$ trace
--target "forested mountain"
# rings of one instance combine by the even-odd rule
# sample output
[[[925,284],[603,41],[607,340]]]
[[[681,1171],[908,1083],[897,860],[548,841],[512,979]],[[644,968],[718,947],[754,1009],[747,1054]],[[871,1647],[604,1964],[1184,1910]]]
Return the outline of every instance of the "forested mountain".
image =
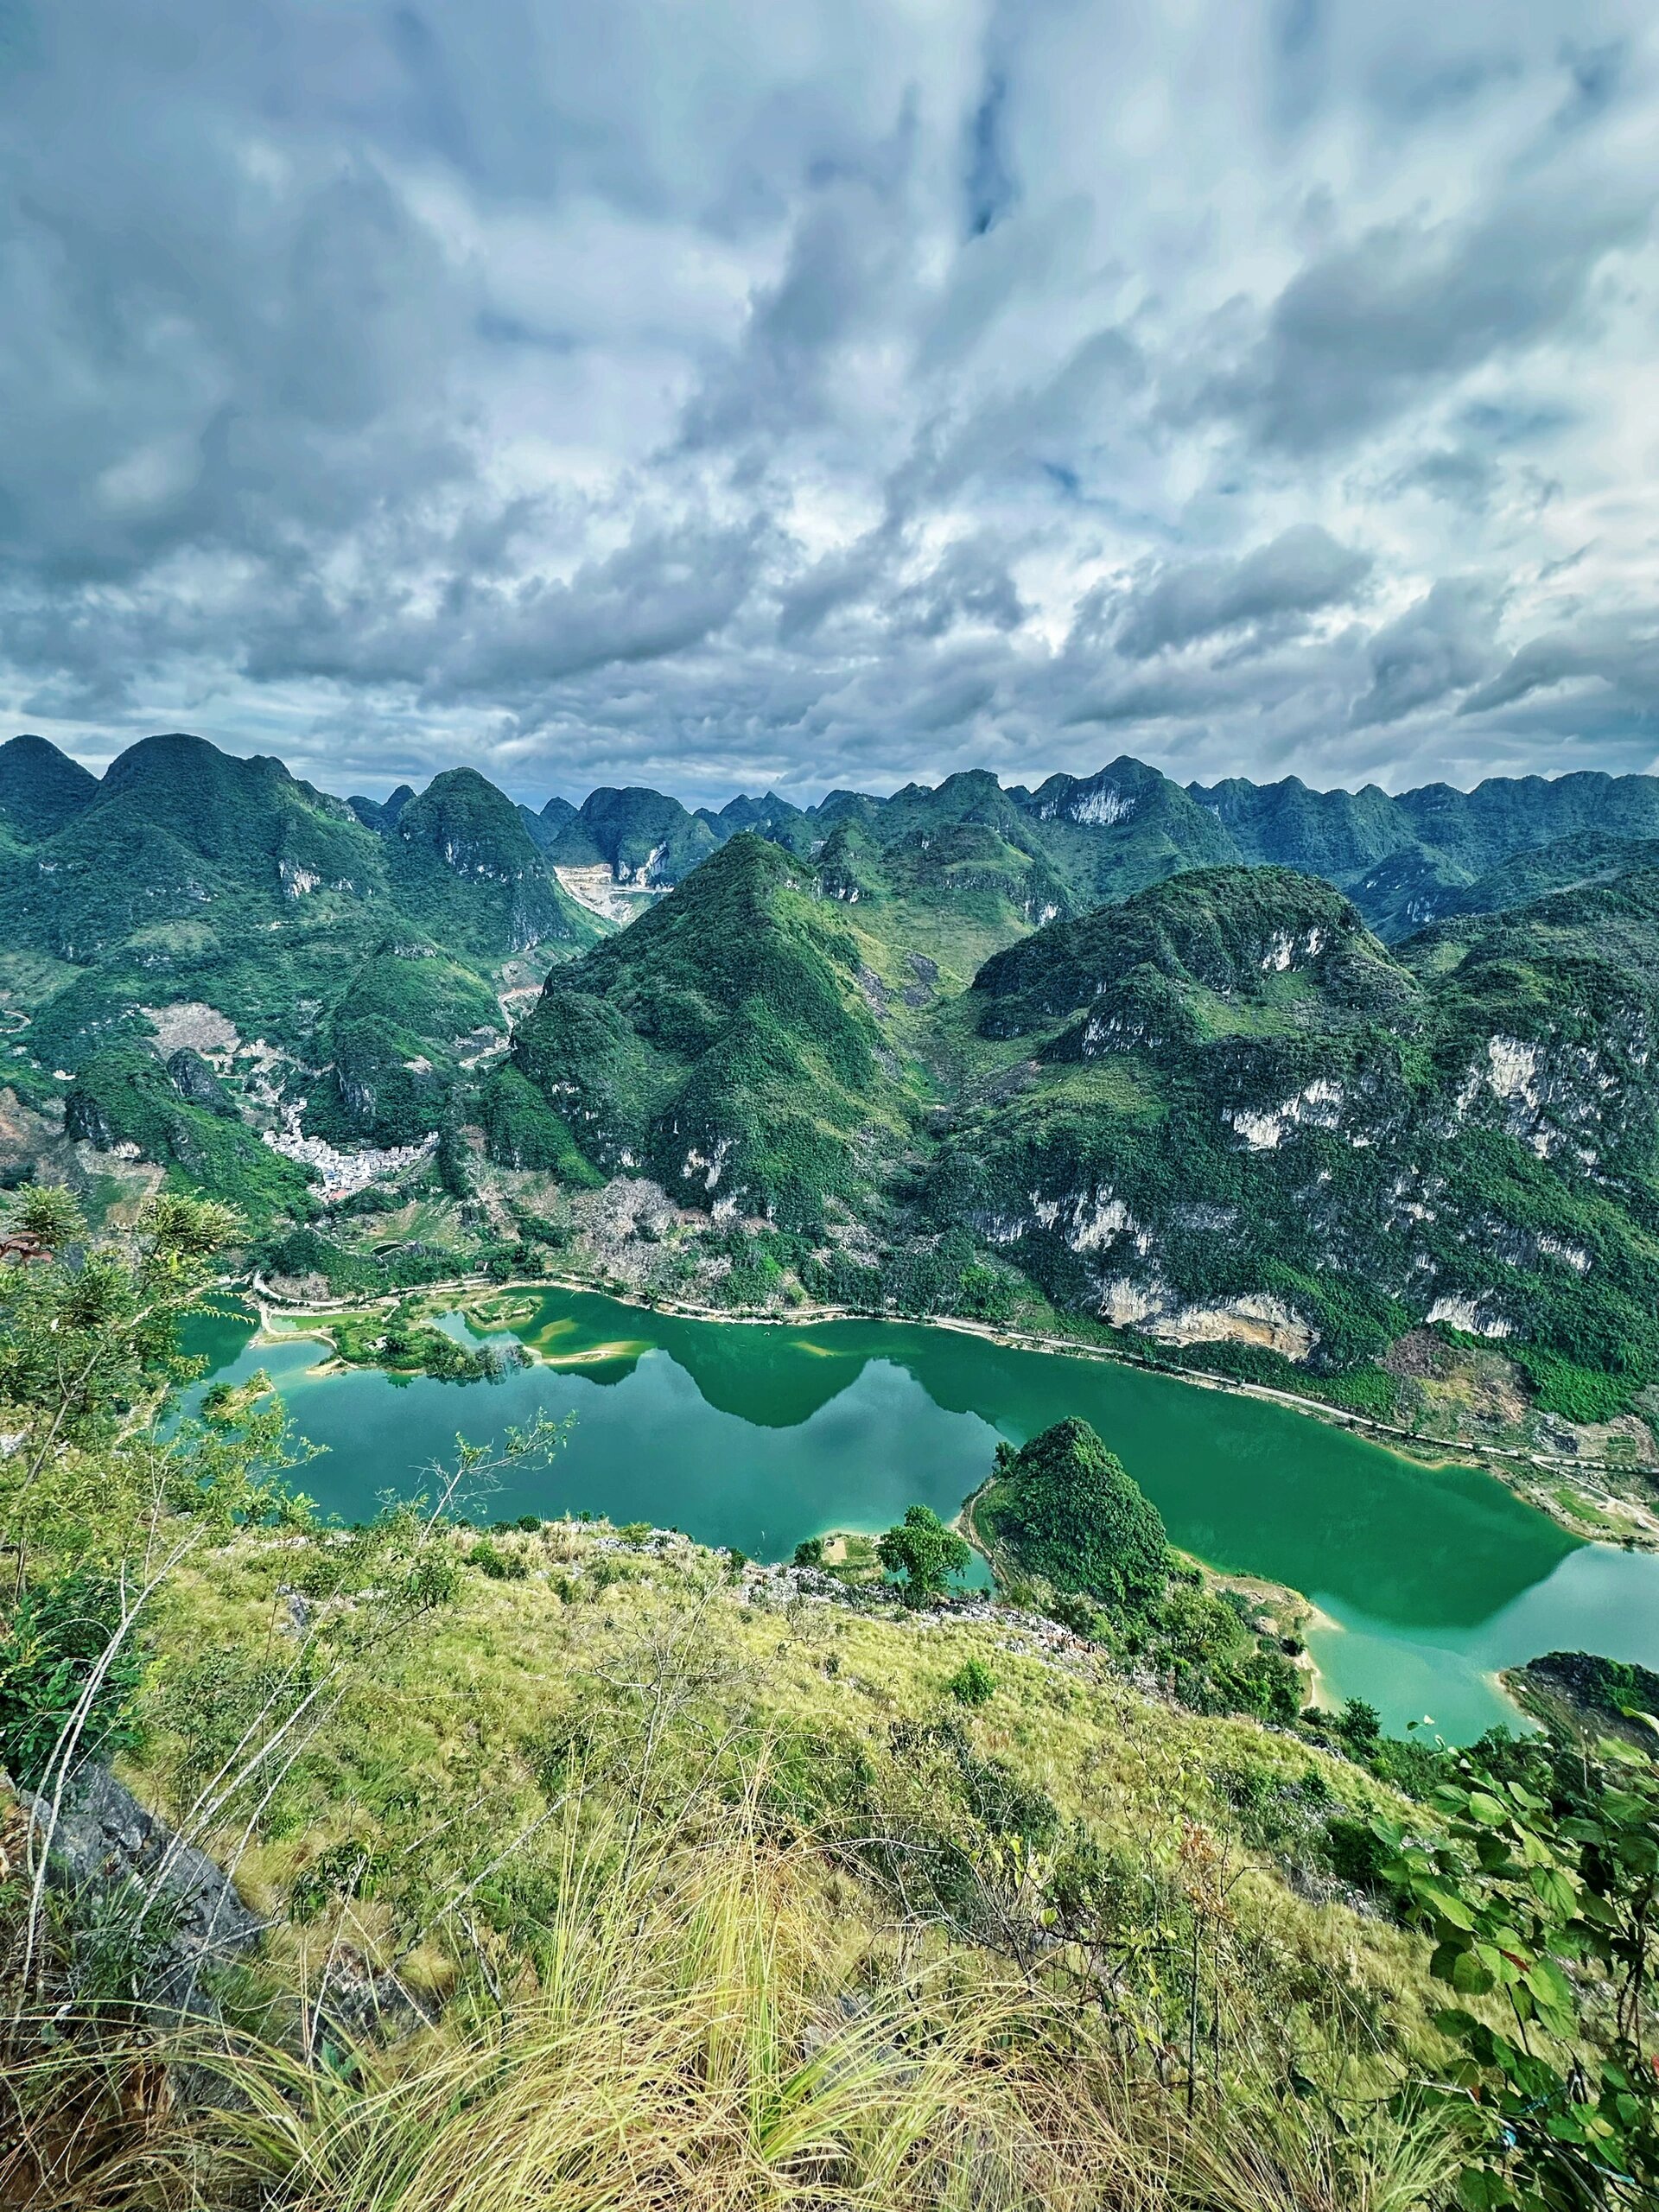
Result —
[[[1450,898],[1518,855],[1591,832],[1616,842],[1659,836],[1659,779],[1586,772],[1555,778],[1490,779],[1469,793],[1440,783],[1391,797],[1372,785],[1357,791],[1312,792],[1296,778],[1262,787],[1236,778],[1209,789],[1191,785],[1191,796],[1214,812],[1229,834],[1236,860],[1285,864],[1325,876],[1350,890],[1369,920],[1400,936],[1449,910]],[[1411,886],[1402,902],[1398,887]]]
[[[1649,871],[1441,925],[1390,951],[1333,886],[1282,868],[1192,869],[1084,916],[1050,924],[988,959],[963,995],[923,993],[909,1006],[887,985],[912,909],[848,904],[830,861],[842,824],[816,872],[747,836],[734,841],[633,928],[551,977],[492,1103],[515,1160],[581,1156],[597,1174],[649,1173],[683,1206],[767,1219],[817,1249],[817,1286],[856,1284],[836,1258],[850,1235],[901,1218],[1009,1260],[1054,1302],[1175,1346],[1222,1345],[1337,1374],[1365,1367],[1425,1322],[1502,1346],[1549,1403],[1611,1408],[1659,1376],[1659,874]],[[525,1085],[546,1111],[538,1135]]]
[[[594,790],[574,813],[564,805],[565,818],[549,840],[548,851],[555,864],[571,868],[608,867],[617,882],[652,890],[678,880],[715,849],[723,837],[706,819],[692,815],[677,800],[647,789],[605,789]]]
[[[932,1205],[1017,1255],[1056,1297],[1177,1342],[1228,1338],[1340,1368],[1375,1357],[1424,1319],[1503,1343],[1536,1381],[1567,1385],[1558,1362],[1645,1382],[1659,1374],[1659,1103],[1651,1052],[1659,1027],[1659,874],[1649,873],[1435,929],[1389,952],[1339,893],[1287,870],[1191,872],[1105,912],[1048,930],[986,963],[972,992],[988,1065],[1020,1054],[1017,1081],[961,1108],[933,1173]]]
[[[0,1126],[3,1172],[67,1173],[84,1189],[156,1172],[235,1198],[270,1249],[308,1222],[309,1266],[355,1281],[407,1247],[439,1268],[544,1229],[582,1249],[581,1192],[653,1189],[682,1224],[675,1265],[707,1276],[697,1236],[750,1292],[907,1310],[989,1309],[1029,1295],[1196,1359],[1330,1377],[1369,1374],[1414,1330],[1501,1351],[1541,1405],[1614,1411],[1659,1379],[1659,838],[1654,782],[1584,776],[1389,796],[1232,783],[1188,791],[1138,762],[1007,790],[982,770],[877,798],[842,791],[804,810],[772,795],[696,812],[639,788],[518,806],[471,768],[343,803],[257,760],[176,734],[133,746],[98,780],[37,738],[0,747],[0,988],[13,1034]]]
[[[596,925],[560,888],[505,797],[468,769],[438,778],[421,797],[385,805],[372,830],[353,809],[296,779],[274,759],[238,760],[191,735],[143,740],[96,781],[36,739],[0,747],[0,786],[16,846],[0,875],[0,972],[13,1027],[11,1084],[25,1118],[11,1133],[12,1172],[24,1170],[52,1127],[102,1153],[156,1161],[243,1204],[255,1219],[309,1207],[305,1174],[259,1140],[268,1128],[298,1150],[302,1138],[406,1146],[436,1130],[461,1066],[489,1038],[505,1042],[502,989],[538,982],[549,961],[592,943]]]
[[[907,1128],[900,1096],[868,1005],[859,991],[859,944],[812,877],[779,849],[747,832],[729,841],[673,895],[579,963],[552,973],[534,1014],[518,1027],[506,1082],[527,1078],[559,1125],[539,1136],[549,1165],[573,1146],[601,1172],[647,1170],[671,1192],[728,1214],[762,1215],[792,1227],[821,1227],[831,1197],[848,1202],[881,1176],[884,1152],[897,1152]],[[509,1108],[487,1097],[485,1113],[504,1126]],[[509,1140],[521,1162],[530,1135]]]
[[[17,843],[34,843],[62,828],[91,803],[98,790],[97,779],[86,769],[39,737],[22,735],[0,747],[0,830]]]

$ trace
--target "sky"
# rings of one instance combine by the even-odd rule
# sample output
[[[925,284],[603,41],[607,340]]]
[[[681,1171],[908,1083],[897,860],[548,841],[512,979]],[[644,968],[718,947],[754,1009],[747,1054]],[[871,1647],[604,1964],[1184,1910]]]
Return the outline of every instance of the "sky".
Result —
[[[97,766],[144,733],[183,727],[241,753],[272,752],[326,788],[372,792],[469,762],[524,798],[645,783],[700,803],[772,787],[798,800],[984,766],[1016,783],[1135,754],[1184,781],[1298,774],[1318,786],[1659,767],[1658,10],[1638,0],[467,0],[464,7],[318,0],[0,0],[0,724],[43,734]]]

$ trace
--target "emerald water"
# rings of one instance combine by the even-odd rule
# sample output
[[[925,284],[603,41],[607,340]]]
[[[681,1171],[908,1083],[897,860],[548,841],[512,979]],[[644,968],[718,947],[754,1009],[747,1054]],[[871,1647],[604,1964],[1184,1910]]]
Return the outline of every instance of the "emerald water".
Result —
[[[1097,1361],[1005,1349],[973,1336],[918,1325],[855,1321],[799,1326],[692,1321],[637,1309],[592,1294],[549,1290],[516,1304],[515,1335],[545,1362],[469,1387],[363,1371],[318,1376],[316,1341],[254,1344],[249,1320],[199,1321],[191,1346],[219,1380],[269,1370],[302,1433],[327,1450],[301,1479],[328,1510],[364,1517],[385,1491],[411,1492],[459,1432],[480,1442],[541,1412],[575,1416],[568,1442],[553,1460],[471,1508],[476,1519],[578,1511],[667,1526],[762,1557],[785,1557],[800,1539],[834,1528],[878,1530],[919,1500],[949,1518],[984,1478],[998,1437],[1018,1443],[1067,1414],[1088,1419],[1159,1506],[1174,1542],[1218,1568],[1258,1574],[1299,1588],[1334,1623],[1310,1637],[1328,1703],[1363,1695],[1398,1730],[1414,1722],[1458,1741],[1514,1714],[1493,1679],[1497,1670],[1556,1648],[1581,1648],[1659,1668],[1659,1558],[1578,1541],[1489,1477],[1463,1467],[1427,1468],[1291,1409]]]

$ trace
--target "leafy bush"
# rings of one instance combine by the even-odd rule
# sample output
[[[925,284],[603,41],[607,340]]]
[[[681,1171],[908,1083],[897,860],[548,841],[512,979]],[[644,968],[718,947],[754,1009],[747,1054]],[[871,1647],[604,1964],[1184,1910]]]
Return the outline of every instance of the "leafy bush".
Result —
[[[467,1563],[480,1569],[489,1579],[501,1581],[526,1580],[529,1573],[528,1564],[523,1554],[516,1551],[501,1549],[487,1538],[481,1538],[471,1547],[467,1554]]]
[[[1170,1668],[1178,1695],[1196,1711],[1213,1713],[1241,1712],[1286,1724],[1296,1719],[1303,1702],[1301,1675],[1287,1658],[1248,1625],[1232,1592],[1219,1593],[1176,1583],[1150,1622],[1147,1641],[1154,1662]]]
[[[955,1673],[948,1678],[944,1686],[948,1694],[964,1705],[976,1707],[986,1704],[995,1692],[995,1677],[988,1664],[976,1656],[970,1656]]]
[[[1091,1642],[1104,1641],[1109,1633],[1110,1623],[1087,1592],[1058,1591],[1052,1592],[1045,1602],[1049,1616],[1077,1636]]]
[[[963,1537],[943,1524],[932,1509],[918,1504],[908,1507],[902,1522],[883,1534],[878,1541],[878,1555],[884,1570],[892,1577],[904,1577],[900,1592],[908,1605],[922,1605],[944,1594],[951,1576],[966,1567],[971,1556],[970,1548]]]
[[[1381,1872],[1407,1910],[1434,1939],[1431,1971],[1452,1996],[1437,2023],[1460,2054],[1443,2091],[1465,2117],[1467,2133],[1459,2199],[1479,2212],[1512,2207],[1637,2207],[1659,2200],[1659,2084],[1645,2041],[1659,1927],[1659,1770],[1644,1752],[1606,1742],[1561,1812],[1517,1777],[1491,1773],[1475,1757],[1433,1798],[1440,1833],[1427,1840],[1381,1816],[1372,1825],[1385,1853]],[[1593,2023],[1599,2046],[1586,2060],[1586,2037]]]
[[[292,1917],[302,1923],[311,1922],[333,1904],[373,1897],[384,1853],[371,1844],[350,1837],[325,1847],[296,1874],[289,1891],[289,1910]]]
[[[0,1764],[23,1787],[38,1788],[92,1673],[115,1634],[121,1618],[121,1595],[114,1582],[90,1569],[78,1569],[29,1586],[0,1627]],[[136,1700],[146,1671],[146,1656],[130,1630],[96,1692],[79,1735],[79,1757],[105,1758],[142,1740]]]

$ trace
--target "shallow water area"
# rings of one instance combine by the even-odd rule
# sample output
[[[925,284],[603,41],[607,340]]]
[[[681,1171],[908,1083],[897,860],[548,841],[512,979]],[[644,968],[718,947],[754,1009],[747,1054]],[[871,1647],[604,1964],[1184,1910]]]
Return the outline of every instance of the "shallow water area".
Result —
[[[1659,1667],[1659,1557],[1581,1543],[1478,1470],[1426,1466],[1293,1409],[1101,1361],[1011,1350],[963,1332],[851,1319],[801,1326],[685,1320],[579,1291],[516,1294],[490,1341],[524,1343],[537,1363],[475,1385],[397,1380],[375,1371],[315,1372],[327,1349],[315,1338],[254,1344],[251,1319],[195,1322],[190,1346],[222,1381],[265,1368],[286,1398],[297,1430],[327,1450],[300,1478],[327,1510],[349,1519],[368,1515],[382,1494],[432,1488],[429,1470],[459,1433],[480,1442],[541,1413],[575,1419],[556,1457],[469,1509],[478,1520],[570,1510],[680,1527],[698,1539],[774,1559],[830,1528],[879,1530],[918,1501],[950,1518],[985,1477],[999,1436],[1016,1443],[1070,1414],[1088,1419],[1160,1509],[1173,1541],[1219,1568],[1281,1580],[1306,1593],[1334,1624],[1309,1637],[1327,1704],[1363,1695],[1389,1724],[1465,1741],[1514,1714],[1495,1673],[1553,1648],[1582,1648]],[[460,1314],[445,1325],[470,1344],[486,1336]]]

